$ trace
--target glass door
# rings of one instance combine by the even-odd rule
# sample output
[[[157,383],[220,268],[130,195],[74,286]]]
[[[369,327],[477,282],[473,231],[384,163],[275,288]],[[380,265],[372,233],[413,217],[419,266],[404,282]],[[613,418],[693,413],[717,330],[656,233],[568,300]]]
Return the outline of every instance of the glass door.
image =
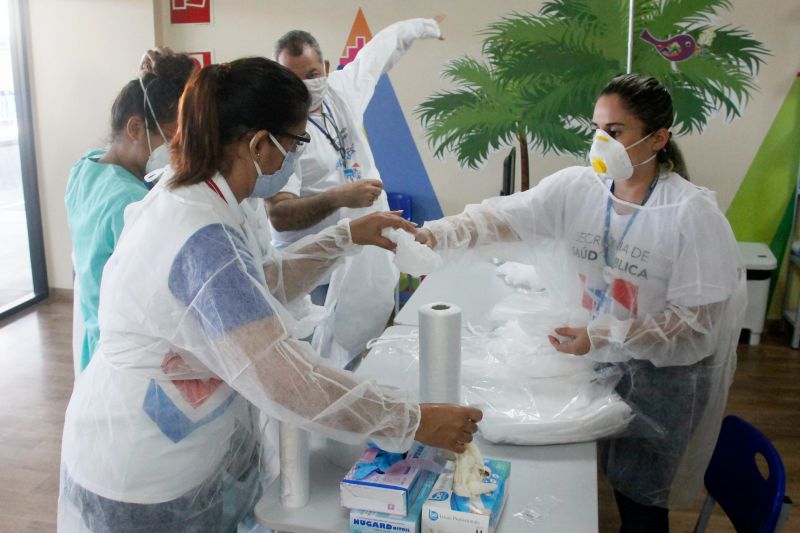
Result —
[[[0,319],[47,296],[47,284],[39,203],[26,58],[27,16],[25,0],[0,0]]]

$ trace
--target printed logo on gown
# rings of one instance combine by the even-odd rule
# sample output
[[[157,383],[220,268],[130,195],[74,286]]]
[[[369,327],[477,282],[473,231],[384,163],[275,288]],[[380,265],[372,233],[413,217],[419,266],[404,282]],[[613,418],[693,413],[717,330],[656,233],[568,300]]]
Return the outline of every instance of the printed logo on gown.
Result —
[[[151,378],[144,400],[143,409],[164,434],[174,442],[179,442],[194,431],[221,416],[236,396],[236,392],[224,387],[220,390],[223,383],[219,378],[212,377],[207,379],[177,379],[166,381],[157,381]],[[191,375],[193,371],[180,354],[171,351],[166,354],[161,366],[164,373],[169,376]]]
[[[590,311],[597,312],[613,312],[621,308],[625,311],[621,314],[631,318],[638,318],[638,305],[639,287],[636,283],[619,278],[614,278],[608,288],[605,300],[603,296],[606,291],[606,286],[598,288],[589,287],[585,274],[579,274],[583,286],[582,303],[582,307]],[[596,308],[602,304],[602,309]],[[614,316],[620,316],[616,312]]]

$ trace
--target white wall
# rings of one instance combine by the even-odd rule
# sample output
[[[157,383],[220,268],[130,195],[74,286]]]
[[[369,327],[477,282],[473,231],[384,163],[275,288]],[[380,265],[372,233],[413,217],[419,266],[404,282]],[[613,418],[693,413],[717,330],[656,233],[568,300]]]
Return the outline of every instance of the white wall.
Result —
[[[443,29],[446,41],[419,41],[389,75],[441,204],[446,214],[458,213],[465,205],[498,193],[499,171],[504,152],[492,155],[482,170],[461,169],[453,156],[440,160],[433,158],[413,109],[435,91],[448,88],[439,76],[445,62],[464,54],[479,55],[482,31],[488,22],[514,11],[537,11],[541,0],[498,0],[494,2],[467,2],[456,0],[406,0],[398,3],[381,0],[213,0],[213,25],[169,25],[169,0],[31,0],[34,110],[47,257],[51,287],[71,286],[69,255],[70,245],[62,197],[69,168],[87,149],[103,145],[111,102],[121,86],[134,76],[141,52],[155,43],[183,51],[213,50],[215,61],[225,61],[248,55],[271,55],[273,42],[288,29],[301,28],[313,32],[332,63],[339,57],[358,8],[362,7],[373,34],[392,22],[411,17],[447,14]],[[774,0],[768,3],[745,0],[733,0],[734,9],[719,21],[744,26],[773,51],[757,80],[760,87],[741,118],[729,124],[723,117],[714,117],[705,133],[679,138],[695,182],[717,191],[721,208],[728,207],[800,65],[800,3],[795,0]],[[564,166],[576,163],[575,158],[531,153],[532,183]]]
[[[777,112],[784,100],[800,66],[800,3],[796,0],[774,0],[767,2],[744,0],[733,0],[734,9],[720,17],[720,23],[745,27],[771,51],[772,56],[766,58],[766,64],[761,68],[757,81],[759,89],[745,108],[741,118],[728,123],[722,115],[712,119],[704,132],[679,138],[679,143],[684,152],[693,181],[717,191],[719,204],[725,210],[730,204]]]
[[[242,56],[260,54],[272,57],[273,42],[290,29],[303,29],[311,32],[318,40],[325,56],[335,66],[345,44],[358,8],[362,8],[373,35],[390,23],[409,18],[448,15],[442,26],[444,41],[421,41],[416,43],[389,75],[441,205],[446,214],[458,213],[465,205],[496,194],[500,189],[500,169],[506,150],[490,157],[485,167],[492,170],[490,180],[485,170],[461,169],[453,156],[441,161],[434,158],[426,143],[423,129],[413,112],[417,105],[437,90],[445,87],[440,74],[445,63],[464,54],[479,56],[482,40],[478,35],[488,22],[512,11],[539,10],[541,0],[500,0],[493,2],[465,2],[454,0],[407,0],[400,2],[373,0],[304,0],[288,3],[284,0],[217,0],[214,5],[213,25],[168,25],[169,0],[156,0],[157,44],[188,51],[213,50],[215,62],[228,61]],[[533,175],[541,177],[569,164],[574,164],[574,159],[551,157],[543,161],[533,154],[531,164]]]
[[[153,3],[143,0],[29,0],[30,33],[30,66],[38,175],[49,286],[68,289],[72,286],[71,245],[64,204],[64,194],[69,171],[76,161],[91,148],[103,146],[109,133],[110,108],[118,92],[128,80],[135,78],[142,53],[155,43]]]
[[[482,171],[461,169],[453,156],[438,160],[432,157],[419,122],[412,114],[413,109],[433,92],[448,87],[439,77],[443,65],[449,60],[464,54],[479,55],[481,39],[478,35],[488,22],[514,11],[537,11],[543,2],[534,0],[483,2],[444,0],[389,2],[374,0],[340,0],[334,3],[323,0],[303,0],[288,4],[282,0],[217,0],[214,7],[215,20],[211,26],[169,26],[167,17],[169,0],[155,0],[157,15],[157,39],[159,43],[194,51],[213,48],[216,61],[227,61],[243,55],[270,54],[274,40],[289,29],[298,27],[313,32],[329,59],[338,58],[358,8],[362,7],[373,34],[390,23],[405,18],[446,13],[448,17],[443,24],[445,42],[417,42],[407,56],[391,71],[390,76],[444,211],[449,214],[460,211],[465,204],[496,194],[499,187],[498,171],[504,154],[493,154]],[[773,0],[765,10],[764,3],[747,0],[733,0],[733,10],[722,14],[719,23],[745,26],[773,52],[757,79],[761,89],[750,102],[741,119],[729,122],[722,116],[713,118],[705,132],[679,138],[694,181],[717,191],[720,204],[724,211],[730,203],[758,147],[800,66],[800,3],[795,0]],[[562,167],[576,162],[575,158],[531,153],[532,183]]]

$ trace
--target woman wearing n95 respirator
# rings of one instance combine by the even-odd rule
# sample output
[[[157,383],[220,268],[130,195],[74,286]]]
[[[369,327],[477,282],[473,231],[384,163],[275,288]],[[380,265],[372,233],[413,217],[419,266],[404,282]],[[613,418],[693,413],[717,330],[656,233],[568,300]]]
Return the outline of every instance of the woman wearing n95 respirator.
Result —
[[[140,77],[127,83],[116,98],[111,110],[111,139],[107,148],[88,152],[71,170],[65,195],[68,223],[72,241],[76,280],[80,288],[79,301],[84,327],[80,361],[76,361],[76,372],[85,368],[94,352],[99,338],[98,311],[100,285],[104,266],[114,249],[122,231],[124,210],[131,203],[141,200],[147,193],[149,187],[144,178],[146,174],[169,163],[168,141],[176,126],[178,102],[185,84],[195,67],[191,58],[185,54],[174,54],[168,49],[148,51],[140,71]]]
[[[416,404],[403,391],[391,391],[324,365],[308,344],[293,337],[294,323],[286,308],[362,245],[393,246],[380,233],[389,226],[415,232],[413,225],[391,213],[375,213],[352,221],[345,219],[318,234],[307,236],[279,254],[265,255],[244,200],[275,194],[292,172],[296,154],[308,140],[306,128],[309,94],[302,82],[287,69],[265,58],[249,58],[203,68],[190,79],[181,101],[177,131],[171,145],[173,167],[143,201],[130,207],[118,246],[106,267],[101,293],[101,335],[97,353],[77,383],[65,417],[58,520],[60,531],[164,531],[229,532],[252,510],[274,472],[266,466],[277,451],[262,443],[261,417],[278,420],[352,444],[372,439],[388,451],[405,452],[414,440],[460,452],[470,440],[482,415],[478,409],[444,404]]]
[[[595,105],[593,121],[596,130],[590,152],[590,167],[570,167],[546,178],[532,190],[468,206],[462,214],[427,223],[416,238],[437,250],[464,249],[490,243],[523,241],[536,253],[554,250],[541,265],[554,270],[552,295],[584,322],[556,329],[549,339],[558,352],[589,357],[601,365],[614,365],[624,372],[616,391],[631,405],[637,415],[625,433],[600,444],[599,460],[615,491],[624,531],[668,532],[668,508],[693,503],[702,487],[702,477],[714,447],[735,366],[735,352],[745,304],[745,273],[731,229],[710,190],[689,184],[685,165],[669,131],[674,119],[671,95],[655,78],[629,74],[616,77],[603,89]]]

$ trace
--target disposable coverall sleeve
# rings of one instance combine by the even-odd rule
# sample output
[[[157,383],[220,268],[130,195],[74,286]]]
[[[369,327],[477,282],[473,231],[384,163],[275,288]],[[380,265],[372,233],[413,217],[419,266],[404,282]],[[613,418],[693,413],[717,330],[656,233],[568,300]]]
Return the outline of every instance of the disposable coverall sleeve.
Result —
[[[738,318],[743,310],[746,276],[730,226],[711,198],[704,195],[698,195],[681,207],[676,224],[679,234],[668,284],[666,308],[663,312],[649,314],[634,319],[620,320],[608,314],[600,315],[589,324],[588,331],[592,345],[591,358],[603,362],[617,362],[633,359],[647,360],[657,367],[692,365],[713,354],[719,345],[720,334],[727,329],[741,324]],[[675,228],[663,228],[666,232]]]
[[[436,20],[420,18],[397,22],[387,27],[374,36],[358,53],[355,59],[346,65],[342,70],[330,73],[330,83],[348,96],[348,100],[356,112],[363,115],[371,99],[380,77],[391,69],[407,51],[415,40],[422,39],[439,38],[441,33]]]
[[[468,205],[461,214],[426,222],[423,227],[432,233],[436,242],[435,249],[440,250],[456,250],[499,242],[530,241],[539,238],[552,238],[557,236],[562,225],[564,176],[563,171],[544,179],[541,183],[527,191],[507,196],[490,198],[477,205]]]
[[[349,219],[344,219],[316,234],[307,236],[281,251],[272,249],[264,264],[264,273],[270,291],[282,304],[288,304],[305,295],[340,264],[345,256],[357,253],[362,247],[352,242]]]
[[[420,414],[418,405],[408,399],[405,393],[383,390],[371,381],[358,380],[348,373],[327,367],[307,343],[290,338],[274,307],[280,304],[266,291],[259,263],[250,253],[240,234],[228,226],[214,224],[203,228],[191,237],[180,251],[170,271],[169,286],[173,295],[186,305],[186,335],[203,337],[206,348],[193,354],[212,372],[264,412],[280,420],[313,430],[342,441],[355,443],[371,437],[389,451],[404,451],[410,447],[418,425]]]

